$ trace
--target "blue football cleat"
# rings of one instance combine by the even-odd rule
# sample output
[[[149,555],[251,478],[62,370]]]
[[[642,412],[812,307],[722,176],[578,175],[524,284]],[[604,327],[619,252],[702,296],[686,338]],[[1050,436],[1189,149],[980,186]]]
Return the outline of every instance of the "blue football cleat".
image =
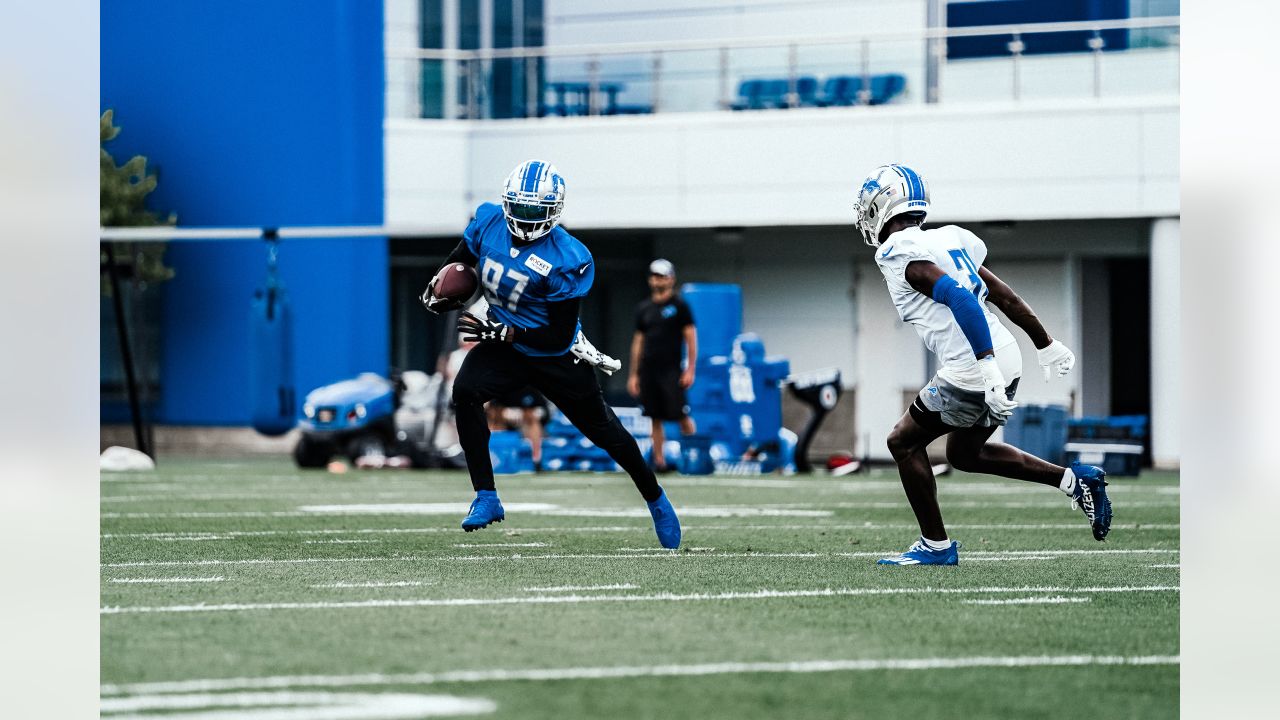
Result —
[[[477,491],[476,498],[472,501],[469,513],[461,525],[463,530],[467,532],[484,528],[495,522],[502,522],[505,518],[505,513],[496,491],[490,490]]]
[[[958,555],[959,543],[953,540],[948,548],[938,551],[929,549],[921,539],[916,541],[907,551],[899,555],[878,560],[877,564],[902,566],[909,565],[958,565]]]
[[[1071,469],[1077,480],[1076,486],[1072,493],[1072,506],[1081,509],[1090,523],[1094,538],[1099,541],[1104,541],[1109,531],[1112,520],[1112,506],[1106,491],[1105,471],[1101,468],[1090,465],[1083,465],[1078,462],[1072,462]]]
[[[656,533],[662,547],[669,549],[678,549],[681,539],[681,527],[677,516],[664,491],[659,498],[647,504],[653,520]]]

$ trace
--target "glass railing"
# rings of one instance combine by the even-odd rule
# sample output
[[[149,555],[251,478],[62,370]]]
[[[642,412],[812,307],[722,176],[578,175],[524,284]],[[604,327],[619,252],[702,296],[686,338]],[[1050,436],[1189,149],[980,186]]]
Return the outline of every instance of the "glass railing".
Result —
[[[1108,98],[1179,93],[1179,17],[1079,22],[956,28],[843,36],[744,39],[470,50],[387,49],[387,117],[454,119],[486,119],[625,115],[682,112],[745,111],[1062,98]]]

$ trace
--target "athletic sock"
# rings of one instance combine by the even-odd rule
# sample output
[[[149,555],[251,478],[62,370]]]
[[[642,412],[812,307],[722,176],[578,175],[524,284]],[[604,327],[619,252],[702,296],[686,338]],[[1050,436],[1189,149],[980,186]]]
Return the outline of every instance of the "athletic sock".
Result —
[[[922,541],[928,549],[935,551],[941,551],[949,549],[952,541],[950,539],[938,540],[932,540],[921,536]]]
[[[1062,479],[1059,485],[1060,490],[1069,496],[1071,496],[1076,486],[1077,480],[1071,468],[1066,468]]]

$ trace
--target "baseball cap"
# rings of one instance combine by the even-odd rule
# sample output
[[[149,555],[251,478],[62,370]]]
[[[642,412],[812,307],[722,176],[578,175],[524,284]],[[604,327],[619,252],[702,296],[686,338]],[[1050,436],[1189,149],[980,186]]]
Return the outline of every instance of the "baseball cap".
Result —
[[[675,275],[675,269],[673,265],[670,261],[663,259],[657,259],[650,263],[649,270],[650,274],[671,277]]]

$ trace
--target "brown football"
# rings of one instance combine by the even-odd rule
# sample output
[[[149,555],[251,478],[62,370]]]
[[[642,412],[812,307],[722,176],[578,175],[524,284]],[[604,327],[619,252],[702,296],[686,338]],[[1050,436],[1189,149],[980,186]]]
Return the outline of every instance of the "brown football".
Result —
[[[474,269],[463,263],[451,263],[441,268],[436,276],[434,294],[445,306],[456,308],[460,307],[468,301],[474,294],[478,286],[478,278]]]

